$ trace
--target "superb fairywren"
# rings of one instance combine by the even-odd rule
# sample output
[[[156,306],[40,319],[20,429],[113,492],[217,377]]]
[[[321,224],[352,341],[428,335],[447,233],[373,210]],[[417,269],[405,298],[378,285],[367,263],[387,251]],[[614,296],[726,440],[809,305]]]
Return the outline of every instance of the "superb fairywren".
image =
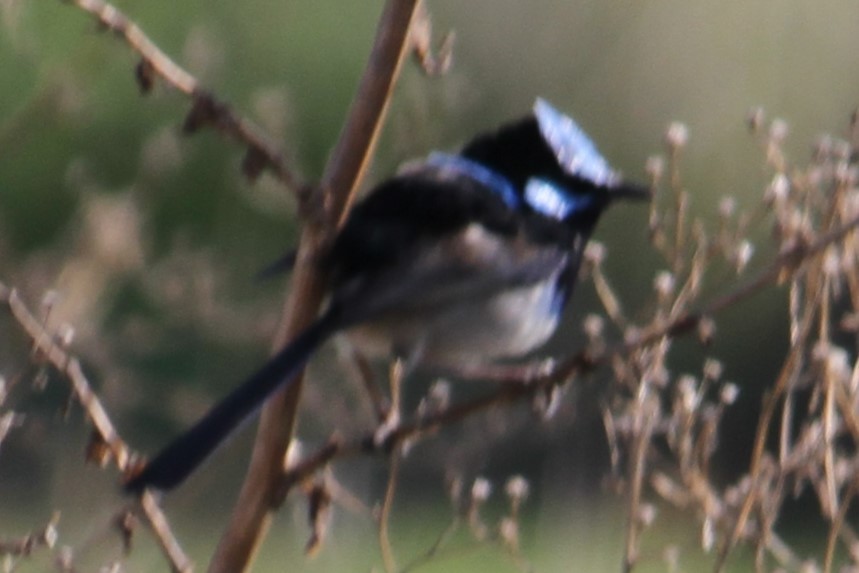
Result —
[[[358,349],[367,354],[401,358],[409,365],[468,366],[523,355],[543,344],[554,333],[574,285],[585,245],[601,213],[615,198],[648,198],[648,189],[622,182],[579,126],[543,100],[537,100],[533,112],[523,119],[477,137],[456,155],[435,153],[379,185],[353,209],[341,230],[319,261],[329,280],[328,303],[320,317],[238,388],[225,397],[198,422],[159,453],[125,487],[132,492],[148,487],[167,490],[181,483],[240,423],[255,413],[270,394],[290,383],[315,351],[328,337],[344,330]]]

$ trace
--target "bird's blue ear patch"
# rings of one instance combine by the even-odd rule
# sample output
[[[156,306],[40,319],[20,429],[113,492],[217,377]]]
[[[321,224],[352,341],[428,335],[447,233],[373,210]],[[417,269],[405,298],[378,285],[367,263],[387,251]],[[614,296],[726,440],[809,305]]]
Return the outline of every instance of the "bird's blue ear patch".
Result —
[[[614,187],[620,183],[620,176],[612,170],[589,137],[570,117],[564,115],[543,99],[537,98],[534,107],[534,113],[542,136],[554,153],[559,164],[567,173],[587,180],[595,185],[603,187]]]
[[[509,207],[517,208],[521,205],[521,201],[513,185],[507,178],[477,162],[471,160],[459,155],[454,155],[438,152],[432,152],[426,160],[426,164],[437,168],[444,172],[448,172],[456,175],[469,177],[496,193]]]
[[[585,209],[591,205],[593,199],[592,195],[572,194],[568,193],[566,189],[550,181],[539,178],[530,178],[526,184],[524,192],[525,201],[535,211],[552,219],[561,220],[578,211]]]

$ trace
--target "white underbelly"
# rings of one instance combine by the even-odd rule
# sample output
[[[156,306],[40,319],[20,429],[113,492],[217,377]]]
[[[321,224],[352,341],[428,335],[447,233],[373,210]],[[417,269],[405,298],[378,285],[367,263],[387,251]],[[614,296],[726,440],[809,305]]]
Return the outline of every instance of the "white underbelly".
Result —
[[[362,352],[370,356],[400,356],[408,360],[437,365],[456,365],[488,362],[496,359],[521,356],[545,343],[555,330],[559,319],[557,310],[555,281],[554,277],[541,283],[504,292],[482,301],[471,301],[440,311],[420,313],[409,313],[408,317],[394,315],[350,329],[348,335],[353,344]]]

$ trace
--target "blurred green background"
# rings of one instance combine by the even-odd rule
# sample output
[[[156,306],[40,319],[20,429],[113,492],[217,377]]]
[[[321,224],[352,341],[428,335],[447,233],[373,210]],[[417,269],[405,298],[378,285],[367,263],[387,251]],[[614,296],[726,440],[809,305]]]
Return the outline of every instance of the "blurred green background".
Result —
[[[74,324],[75,346],[124,436],[136,447],[151,453],[263,360],[281,307],[283,280],[260,282],[252,276],[295,241],[295,204],[290,193],[266,176],[251,186],[238,172],[243,150],[209,130],[186,139],[179,130],[189,102],[161,86],[142,98],[132,77],[135,60],[122,43],[102,32],[87,15],[59,1],[0,1],[0,282],[17,287],[36,310],[45,292],[55,292],[51,324]],[[643,179],[646,158],[662,152],[662,135],[670,121],[683,121],[691,134],[682,166],[694,213],[713,218],[720,198],[731,194],[742,209],[755,206],[768,179],[762,151],[745,127],[746,112],[758,104],[789,123],[789,158],[801,164],[822,132],[842,136],[859,98],[859,15],[854,1],[780,2],[649,0],[639,2],[430,0],[436,35],[456,31],[453,71],[428,79],[410,64],[403,73],[366,187],[431,149],[455,149],[476,132],[524,114],[540,95],[577,118],[613,164],[631,178]],[[116,2],[172,57],[282,143],[296,170],[311,181],[318,179],[339,130],[371,45],[382,2],[187,0],[183,2]],[[604,372],[576,386],[553,421],[542,423],[525,408],[468,422],[419,447],[406,462],[394,520],[402,560],[428,546],[450,518],[444,490],[444,474],[488,475],[500,490],[507,476],[523,473],[532,485],[523,523],[523,551],[539,571],[617,570],[623,544],[623,502],[602,495],[607,456],[598,411]],[[113,476],[81,463],[86,433],[76,409],[64,420],[65,385],[53,379],[43,393],[32,391],[27,345],[7,316],[0,317],[0,374],[14,382],[6,405],[29,416],[0,448],[0,537],[18,534],[62,509],[61,539],[96,564],[119,547],[108,531],[110,516],[122,506]],[[703,356],[716,355],[743,390],[722,440],[723,477],[728,480],[748,454],[760,386],[771,381],[786,339],[781,292],[726,313],[715,345],[706,351],[691,343],[682,344],[675,370],[699,370]],[[247,430],[166,503],[183,540],[204,563],[236,494],[252,433]],[[300,571],[366,571],[379,562],[369,516],[337,510],[328,547],[314,560],[303,559],[303,503],[285,508],[259,570],[281,571],[294,559]],[[624,205],[607,216],[596,236],[609,247],[608,274],[632,315],[648,299],[659,262],[646,245],[647,209]],[[336,429],[348,434],[369,427],[369,412],[355,384],[345,380],[332,346],[311,370],[302,435],[312,445]],[[666,511],[639,570],[666,570],[661,551],[669,541],[682,547],[680,564],[696,571],[696,532],[685,518]],[[386,469],[381,459],[338,464],[338,478],[370,507],[380,498]],[[544,354],[560,354],[580,347],[580,318],[598,308],[592,289],[580,289],[568,325]],[[517,570],[500,550],[490,549],[441,561],[428,571]],[[155,551],[136,551],[130,570],[163,570]],[[421,379],[410,388],[406,404],[413,408],[428,384]],[[760,229],[754,263],[767,257],[766,229]],[[455,399],[486,389],[454,387]],[[503,496],[498,492],[490,512],[504,513]]]

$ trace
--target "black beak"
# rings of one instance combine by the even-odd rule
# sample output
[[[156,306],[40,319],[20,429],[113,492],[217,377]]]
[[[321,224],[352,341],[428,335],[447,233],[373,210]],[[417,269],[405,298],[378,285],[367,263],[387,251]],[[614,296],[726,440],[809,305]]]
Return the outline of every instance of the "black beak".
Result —
[[[653,192],[652,188],[633,183],[621,182],[616,186],[609,189],[609,195],[612,200],[620,199],[642,201],[650,201],[653,197]]]

